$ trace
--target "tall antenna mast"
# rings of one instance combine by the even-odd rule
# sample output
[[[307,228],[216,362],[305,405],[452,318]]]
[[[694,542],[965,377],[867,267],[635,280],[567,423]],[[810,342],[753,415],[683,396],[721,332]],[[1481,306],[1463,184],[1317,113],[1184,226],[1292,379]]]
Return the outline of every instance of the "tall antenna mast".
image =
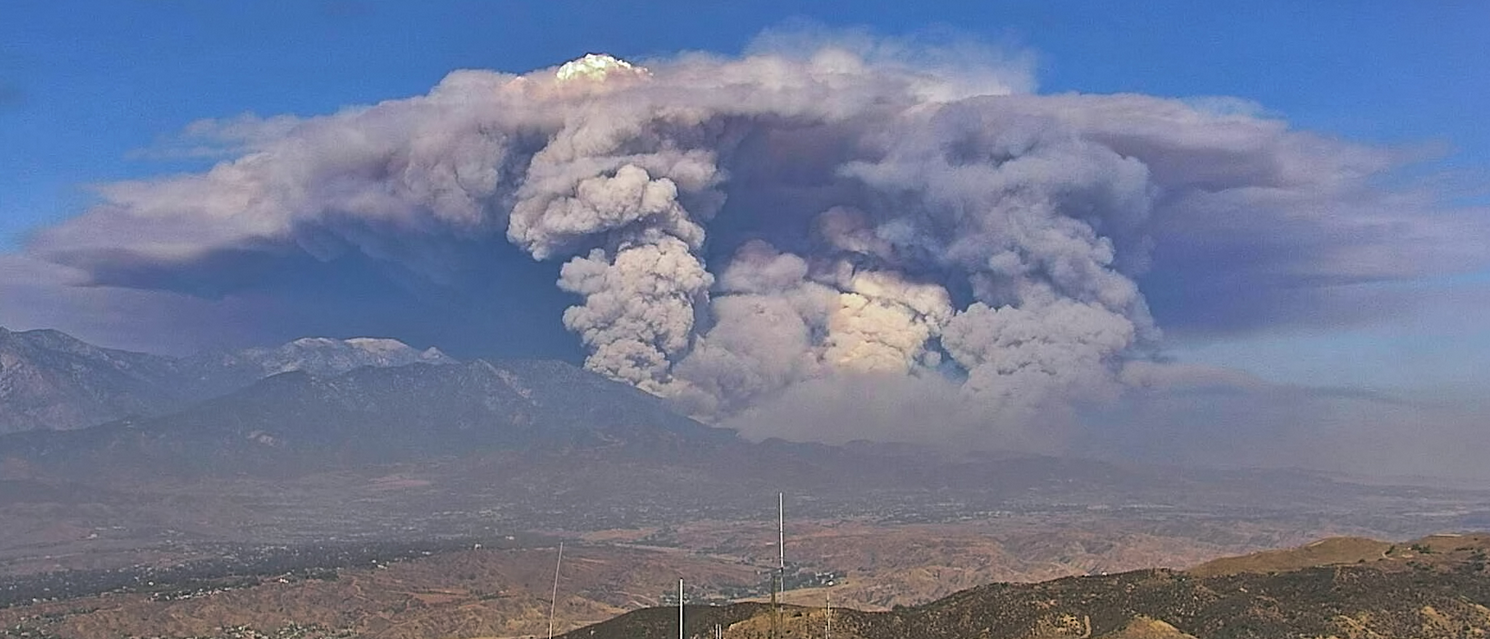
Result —
[[[562,563],[563,541],[559,544],[558,556],[556,564],[553,587],[551,598],[551,610],[549,618],[549,639],[553,639],[554,633],[554,621],[556,609],[557,597],[557,591]]]
[[[779,569],[784,573],[784,493],[778,493],[778,531]]]
[[[784,493],[778,492],[778,569],[772,579],[772,595],[771,599],[772,613],[771,635],[772,639],[776,639],[780,636],[778,627],[780,615],[780,611],[777,594],[778,588],[784,592],[784,577],[785,573],[784,552]]]
[[[679,639],[684,639],[684,581],[681,577],[679,580]]]
[[[825,632],[824,639],[830,639],[831,633],[832,607],[831,609],[831,591],[825,591],[826,608],[825,611]]]

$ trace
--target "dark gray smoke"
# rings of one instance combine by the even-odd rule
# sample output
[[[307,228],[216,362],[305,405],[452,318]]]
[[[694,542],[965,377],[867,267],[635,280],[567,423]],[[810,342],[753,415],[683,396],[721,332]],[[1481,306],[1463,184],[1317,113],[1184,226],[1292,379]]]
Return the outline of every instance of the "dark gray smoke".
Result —
[[[522,251],[535,260],[559,264],[557,289],[573,296],[560,321],[587,349],[586,367],[674,400],[697,416],[734,423],[754,433],[833,438],[875,433],[902,437],[933,422],[942,434],[1049,445],[1083,420],[1078,406],[1118,400],[1147,375],[1161,330],[1243,330],[1304,317],[1325,323],[1340,321],[1339,284],[1411,278],[1484,264],[1488,247],[1485,217],[1439,207],[1429,194],[1374,186],[1399,161],[1389,152],[1290,129],[1231,100],[1184,101],[1137,95],[1033,95],[1024,70],[946,54],[887,57],[882,51],[828,46],[809,52],[762,52],[738,58],[686,55],[635,66],[601,55],[522,75],[454,71],[427,95],[305,119],[238,119],[194,131],[242,150],[206,173],[105,186],[102,205],[36,236],[29,254],[80,270],[93,285],[223,294],[244,263],[333,262],[353,256],[409,281],[461,290],[471,247]]]

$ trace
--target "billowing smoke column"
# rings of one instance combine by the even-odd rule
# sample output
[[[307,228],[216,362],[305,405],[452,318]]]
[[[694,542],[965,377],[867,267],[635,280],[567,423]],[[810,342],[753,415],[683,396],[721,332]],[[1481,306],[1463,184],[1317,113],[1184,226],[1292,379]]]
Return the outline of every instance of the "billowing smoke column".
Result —
[[[849,374],[926,375],[946,362],[968,378],[962,387],[997,413],[1106,384],[1118,358],[1152,327],[1134,281],[1114,268],[1116,246],[1093,227],[1140,224],[1149,210],[1147,173],[1143,164],[1067,133],[1002,121],[996,103],[932,101],[925,96],[937,80],[866,67],[860,60],[831,52],[789,67],[778,61],[718,65],[705,85],[686,68],[676,77],[656,76],[618,60],[594,55],[562,66],[546,91],[568,98],[564,121],[531,158],[512,205],[507,236],[541,260],[571,254],[558,285],[585,300],[565,313],[563,322],[589,346],[588,368],[679,400],[703,416],[732,413],[802,380]],[[798,130],[848,145],[837,156],[797,157],[846,191],[830,206],[774,228],[769,214],[712,274],[704,252],[710,221],[720,214],[732,162],[768,162],[748,146]],[[810,237],[787,251],[773,244],[775,235],[804,224]],[[947,285],[962,287],[965,299],[955,303]]]
[[[103,205],[38,237],[31,252],[87,270],[99,283],[118,284],[129,268],[188,269],[223,252],[302,253],[326,260],[351,250],[440,278],[439,239],[510,241],[536,259],[564,261],[557,287],[577,297],[561,320],[586,345],[589,369],[675,400],[697,415],[718,420],[834,383],[930,384],[948,391],[969,423],[1027,422],[1044,408],[1117,393],[1123,363],[1141,354],[1159,334],[1137,282],[1168,242],[1174,271],[1251,290],[1255,283],[1401,277],[1414,268],[1378,251],[1387,234],[1398,248],[1435,245],[1454,228],[1404,223],[1391,212],[1421,204],[1373,194],[1365,183],[1392,163],[1386,153],[1306,135],[1238,110],[1138,96],[1028,95],[1019,71],[949,66],[926,68],[874,59],[830,47],[806,56],[763,54],[733,60],[694,55],[637,66],[599,54],[522,76],[480,71],[455,71],[428,95],[304,120],[237,120],[216,131],[243,144],[243,154],[205,173],[108,187]],[[1213,260],[1204,247],[1220,245],[1247,259]],[[1325,246],[1339,236],[1355,238],[1351,246]],[[1340,214],[1341,201],[1360,214]]]

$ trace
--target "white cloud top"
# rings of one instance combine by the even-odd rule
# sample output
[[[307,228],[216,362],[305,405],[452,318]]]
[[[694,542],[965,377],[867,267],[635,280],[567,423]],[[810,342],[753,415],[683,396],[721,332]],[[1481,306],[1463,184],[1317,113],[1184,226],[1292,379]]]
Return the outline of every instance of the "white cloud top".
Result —
[[[556,79],[562,82],[578,79],[601,80],[614,73],[619,73],[637,75],[647,73],[644,68],[636,67],[626,61],[604,54],[587,54],[582,57],[561,65],[555,74]]]

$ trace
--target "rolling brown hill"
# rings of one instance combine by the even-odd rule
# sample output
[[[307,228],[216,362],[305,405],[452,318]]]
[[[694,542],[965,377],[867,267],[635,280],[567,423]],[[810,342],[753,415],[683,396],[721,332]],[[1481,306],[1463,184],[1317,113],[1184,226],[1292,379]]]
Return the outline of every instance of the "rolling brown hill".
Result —
[[[1202,577],[1281,572],[1308,568],[1368,564],[1382,570],[1405,569],[1421,564],[1437,567],[1451,567],[1484,563],[1484,557],[1490,546],[1490,534],[1440,534],[1401,544],[1397,544],[1358,537],[1342,537],[1325,539],[1296,548],[1266,551],[1237,557],[1220,558],[1192,568],[1187,573]]]
[[[833,608],[831,636],[840,639],[1050,639],[1195,639],[1384,638],[1459,639],[1490,634],[1490,571],[1485,567],[1490,535],[1434,536],[1397,544],[1352,538],[1331,539],[1289,550],[1266,552],[1204,564],[1192,570],[1147,569],[1107,575],[1069,577],[1036,583],[997,583],[971,588],[925,604],[875,611]],[[0,637],[36,639],[142,637],[203,638],[256,637],[293,638],[366,637],[383,639],[532,637],[546,634],[554,548],[512,548],[457,551],[367,566],[246,580],[224,579],[183,589],[170,585],[0,609]],[[565,639],[667,639],[677,636],[677,608],[652,606],[684,576],[692,592],[759,581],[761,575],[750,565],[696,554],[610,546],[579,546],[567,551],[556,616]],[[727,639],[767,639],[773,626],[771,607],[757,602],[716,606],[688,605],[686,631],[690,637],[709,637],[717,624]],[[781,639],[821,638],[831,619],[823,606],[785,606],[778,619]],[[576,622],[607,618],[604,622],[577,628]]]
[[[528,636],[546,632],[555,559],[554,548],[501,550],[481,549],[442,553],[409,561],[381,561],[362,567],[255,578],[223,578],[181,587],[174,585],[0,609],[0,639],[37,638],[115,639],[119,637],[210,637],[318,630],[317,636],[351,636],[384,639],[422,639],[431,637]],[[560,631],[658,602],[658,596],[675,586],[678,574],[701,585],[736,585],[757,582],[754,568],[671,553],[609,547],[571,547],[566,549],[556,618]]]
[[[993,584],[970,589],[928,604],[878,612],[834,610],[831,619],[832,636],[839,639],[1042,639],[1081,637],[1092,639],[1196,639],[1387,638],[1456,639],[1490,636],[1490,573],[1485,566],[1490,535],[1438,535],[1399,545],[1358,539],[1334,539],[1291,550],[1262,553],[1205,564],[1193,571],[1144,570],[1111,575],[1072,577],[1034,584]],[[717,623],[727,639],[765,639],[773,634],[770,608],[758,605],[692,609],[686,631],[690,636],[706,636]],[[676,610],[651,608],[566,634],[565,639],[663,639],[677,635]],[[825,608],[786,607],[777,621],[782,638],[821,637],[830,626]]]

